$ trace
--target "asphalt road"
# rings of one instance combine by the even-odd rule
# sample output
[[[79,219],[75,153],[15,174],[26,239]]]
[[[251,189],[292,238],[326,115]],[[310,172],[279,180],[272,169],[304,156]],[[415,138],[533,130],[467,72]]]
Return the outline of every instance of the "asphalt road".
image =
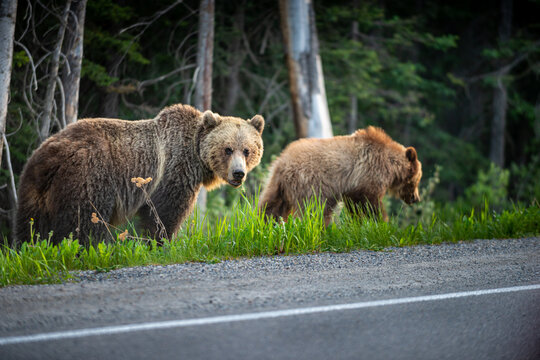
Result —
[[[19,286],[0,289],[0,359],[152,359],[167,358],[190,359],[424,359],[540,359],[540,237],[516,240],[497,240],[395,249],[383,252],[354,252],[346,254],[325,254],[236,260],[215,264],[194,264],[124,269],[104,274],[83,273],[81,282],[46,286]]]

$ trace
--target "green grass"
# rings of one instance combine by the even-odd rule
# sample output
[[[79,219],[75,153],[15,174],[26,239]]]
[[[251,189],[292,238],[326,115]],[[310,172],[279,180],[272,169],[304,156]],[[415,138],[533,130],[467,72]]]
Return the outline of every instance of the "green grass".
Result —
[[[242,199],[228,214],[212,221],[196,213],[184,224],[183,228],[173,241],[165,240],[161,247],[156,242],[139,239],[130,239],[108,243],[99,243],[86,248],[80,245],[77,240],[65,239],[58,245],[53,245],[46,239],[23,244],[17,251],[5,246],[0,249],[0,285],[53,283],[70,280],[72,270],[85,270],[108,271],[115,268],[142,265],[182,263],[192,261],[215,262],[231,258],[322,252],[326,251],[345,252],[357,249],[379,250],[391,246],[405,246],[421,244],[433,244],[475,239],[514,238],[540,234],[540,208],[538,204],[523,208],[517,207],[496,213],[490,210],[487,205],[480,211],[470,210],[466,213],[447,210],[415,223],[405,224],[393,216],[388,223],[371,218],[359,220],[343,211],[329,227],[325,227],[322,212],[323,205],[314,200],[309,204],[303,218],[291,218],[286,223],[271,221],[267,223],[250,200]]]

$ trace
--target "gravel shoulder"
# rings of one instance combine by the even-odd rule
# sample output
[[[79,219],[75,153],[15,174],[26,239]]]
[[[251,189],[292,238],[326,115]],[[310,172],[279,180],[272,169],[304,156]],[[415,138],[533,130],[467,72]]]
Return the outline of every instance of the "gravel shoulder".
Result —
[[[232,260],[214,264],[190,263],[175,265],[126,268],[105,273],[83,272],[78,275],[80,281],[54,285],[16,286],[0,288],[0,336],[5,336],[139,322],[189,318],[270,310],[391,298],[398,296],[413,296],[540,283],[540,236],[531,238],[500,240],[480,240],[469,242],[387,249],[383,251],[357,251],[339,254],[327,253],[293,256],[280,256]]]

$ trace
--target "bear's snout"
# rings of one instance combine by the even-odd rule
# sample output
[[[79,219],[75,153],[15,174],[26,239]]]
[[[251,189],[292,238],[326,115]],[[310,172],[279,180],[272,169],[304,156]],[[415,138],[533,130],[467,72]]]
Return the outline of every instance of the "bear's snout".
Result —
[[[229,167],[228,178],[227,180],[229,184],[235,187],[239,187],[245,179],[246,173],[246,164],[245,157],[241,154],[235,152],[231,160]]]
[[[239,181],[243,179],[245,175],[245,172],[241,170],[234,170],[232,174],[234,180],[238,180]]]
[[[408,204],[411,205],[420,201],[420,197],[418,193],[417,195],[416,193],[412,195]]]

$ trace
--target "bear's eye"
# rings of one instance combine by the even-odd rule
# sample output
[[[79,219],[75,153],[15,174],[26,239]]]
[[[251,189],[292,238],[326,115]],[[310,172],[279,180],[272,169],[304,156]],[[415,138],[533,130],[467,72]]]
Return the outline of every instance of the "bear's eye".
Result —
[[[231,155],[233,152],[234,151],[230,148],[228,146],[225,150],[225,154],[227,155]]]
[[[244,149],[243,152],[244,156],[247,157],[249,156],[249,150],[248,149]]]

